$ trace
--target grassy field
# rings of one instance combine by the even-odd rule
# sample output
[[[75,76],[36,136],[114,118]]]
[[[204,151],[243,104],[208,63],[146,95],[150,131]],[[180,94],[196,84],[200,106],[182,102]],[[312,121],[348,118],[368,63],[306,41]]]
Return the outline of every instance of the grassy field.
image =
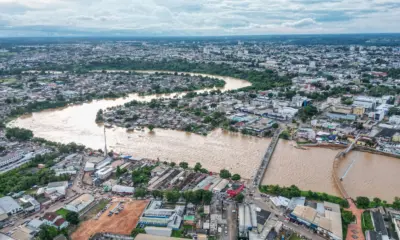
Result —
[[[293,234],[289,239],[290,240],[301,240],[301,239],[297,234]]]
[[[55,212],[59,215],[60,215],[65,219],[67,214],[69,211],[63,208],[61,208]]]

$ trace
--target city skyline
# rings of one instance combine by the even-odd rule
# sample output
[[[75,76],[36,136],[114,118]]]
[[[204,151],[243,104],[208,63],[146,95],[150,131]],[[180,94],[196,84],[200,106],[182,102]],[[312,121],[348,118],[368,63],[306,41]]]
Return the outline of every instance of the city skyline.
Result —
[[[305,0],[252,0],[242,1],[230,0],[220,1],[202,0],[195,2],[176,0],[166,2],[157,0],[149,1],[136,0],[132,1],[120,1],[116,4],[108,0],[100,1],[86,0],[82,1],[44,0],[27,1],[23,0],[0,0],[0,9],[4,10],[0,14],[0,37],[61,36],[218,36],[241,35],[296,34],[379,33],[391,33],[400,32],[396,24],[400,19],[400,3],[393,0],[359,0],[350,2],[338,0],[333,1]]]

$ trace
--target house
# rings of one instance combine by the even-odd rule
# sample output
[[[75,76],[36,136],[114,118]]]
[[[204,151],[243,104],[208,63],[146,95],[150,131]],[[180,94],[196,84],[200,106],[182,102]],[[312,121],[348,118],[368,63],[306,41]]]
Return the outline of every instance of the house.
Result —
[[[67,227],[68,227],[69,224],[64,218],[57,214],[53,212],[47,212],[43,217],[43,223],[49,226],[52,226],[57,228],[58,229],[63,229]]]

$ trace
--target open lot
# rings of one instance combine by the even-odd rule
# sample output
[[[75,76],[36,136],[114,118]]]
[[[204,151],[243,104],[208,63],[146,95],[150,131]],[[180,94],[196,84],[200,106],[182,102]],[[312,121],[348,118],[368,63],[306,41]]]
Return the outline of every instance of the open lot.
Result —
[[[114,202],[112,206],[105,212],[101,216],[98,220],[92,219],[81,223],[79,227],[71,236],[71,240],[86,240],[96,233],[101,232],[107,232],[121,234],[130,234],[132,230],[136,225],[141,214],[146,206],[148,202],[144,200],[138,201],[139,200],[126,199],[126,201],[124,204],[124,210],[117,215],[108,216],[108,212],[116,206],[117,206],[118,202]]]

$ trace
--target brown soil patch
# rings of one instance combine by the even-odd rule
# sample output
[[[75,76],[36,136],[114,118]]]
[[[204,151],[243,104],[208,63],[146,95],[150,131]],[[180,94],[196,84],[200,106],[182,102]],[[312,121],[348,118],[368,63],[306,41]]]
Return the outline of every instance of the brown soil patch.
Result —
[[[104,212],[98,220],[91,219],[80,224],[79,228],[71,235],[71,240],[86,240],[96,233],[103,232],[107,232],[112,233],[129,235],[136,225],[138,221],[141,214],[146,206],[148,202],[144,200],[140,201],[136,200],[128,199],[124,204],[124,210],[117,215],[108,216],[109,211],[113,209],[119,202],[114,202],[112,206],[108,210]]]

